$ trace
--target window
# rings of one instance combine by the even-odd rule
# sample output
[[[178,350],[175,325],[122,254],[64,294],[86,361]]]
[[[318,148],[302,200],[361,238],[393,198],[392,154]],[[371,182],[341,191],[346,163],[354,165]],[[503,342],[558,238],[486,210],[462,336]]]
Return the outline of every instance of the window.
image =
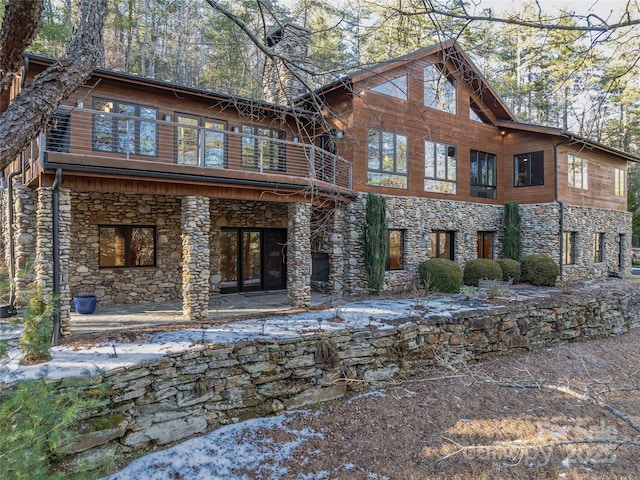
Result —
[[[265,127],[246,125],[242,125],[242,134],[254,135],[252,136],[242,136],[242,146],[241,167],[256,168],[280,171],[286,171],[285,160],[285,145],[272,140],[284,140],[286,136],[285,132],[282,130]],[[256,138],[258,137],[267,137],[265,138]]]
[[[453,114],[457,113],[456,98],[456,82],[454,78],[446,73],[442,65],[430,65],[424,68],[424,103],[426,107],[432,108]]]
[[[484,231],[479,231],[477,234],[477,258],[493,259],[494,245],[494,232]]]
[[[105,114],[93,114],[93,125],[92,146],[94,150],[105,152],[122,153],[150,156],[157,156],[157,126],[156,122],[158,110],[152,107],[98,98],[94,98],[93,103],[94,110],[105,112]]]
[[[626,194],[626,180],[625,176],[626,173],[624,169],[620,169],[616,168],[615,171],[615,181],[614,192],[615,196],[624,197]]]
[[[153,267],[156,263],[156,237],[155,226],[140,226],[120,225],[118,226],[99,226],[99,263],[101,268],[126,267]]]
[[[404,75],[383,83],[371,88],[371,91],[404,100],[407,100],[407,77],[408,76]]]
[[[604,233],[600,232],[595,232],[593,237],[594,241],[593,258],[594,263],[599,263],[603,262],[604,252]]]
[[[425,191],[449,194],[457,194],[456,171],[457,167],[456,162],[456,146],[430,141],[425,141],[425,176],[424,187]]]
[[[393,229],[389,229],[387,239],[387,249],[386,270],[402,270],[404,267],[404,230]]]
[[[215,168],[225,168],[225,138],[226,122],[208,118],[181,114],[177,114],[176,118],[178,125],[177,130],[177,163],[187,165],[201,166]]]
[[[368,178],[367,180],[369,185],[399,188],[407,188],[407,147],[408,141],[406,135],[370,128],[368,131]]]
[[[576,232],[568,232],[564,231],[563,234],[563,264],[567,265],[575,263],[576,245]]]
[[[470,98],[469,117],[472,120],[476,122],[492,125],[491,121],[489,120],[487,116],[474,100]]]
[[[588,180],[587,159],[570,154],[568,156],[568,186],[574,188],[588,190]]]
[[[519,187],[524,186],[535,186],[544,184],[544,152],[542,151],[515,155],[514,158],[515,186]]]
[[[433,231],[430,235],[431,244],[432,248],[431,253],[431,258],[442,258],[454,260],[454,238],[455,232],[449,231]]]
[[[470,166],[471,196],[485,198],[490,198],[495,199],[497,194],[497,174],[496,155],[475,150],[471,150],[470,156],[471,160]]]

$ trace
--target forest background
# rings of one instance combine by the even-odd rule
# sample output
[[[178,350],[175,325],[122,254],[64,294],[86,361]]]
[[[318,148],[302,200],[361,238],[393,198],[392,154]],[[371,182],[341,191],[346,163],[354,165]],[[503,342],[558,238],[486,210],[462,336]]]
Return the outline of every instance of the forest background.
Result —
[[[309,52],[312,87],[319,87],[357,70],[451,38],[459,42],[521,122],[562,128],[590,139],[635,154],[640,154],[640,7],[638,0],[596,1],[573,10],[542,1],[504,2],[497,0],[299,0],[108,0],[101,66],[112,70],[260,100],[266,35],[279,25],[291,22],[311,29]],[[72,33],[77,6],[74,0],[45,0],[41,29],[28,51],[54,57],[62,55]],[[640,169],[632,164],[628,176],[629,210],[639,210]],[[640,242],[640,214],[634,215],[634,237]]]

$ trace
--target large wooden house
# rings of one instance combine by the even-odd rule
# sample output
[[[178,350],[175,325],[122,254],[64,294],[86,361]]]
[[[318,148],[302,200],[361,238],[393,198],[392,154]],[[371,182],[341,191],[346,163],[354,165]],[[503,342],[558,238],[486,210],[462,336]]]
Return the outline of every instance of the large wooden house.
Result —
[[[39,286],[61,297],[61,333],[66,335],[72,296],[85,293],[96,295],[99,306],[183,299],[184,315],[195,320],[207,317],[210,294],[287,288],[292,305],[308,306],[312,286],[338,295],[366,291],[362,238],[367,192],[385,195],[389,230],[385,289],[409,288],[415,281],[419,262],[434,257],[448,257],[462,264],[477,257],[500,258],[504,203],[518,202],[522,219],[522,252],[549,254],[561,267],[561,280],[570,281],[627,273],[630,261],[631,218],[626,207],[626,163],[640,159],[559,129],[520,124],[456,42],[445,42],[363,70],[285,105],[226,95],[100,69],[59,110],[49,128],[3,172],[2,228],[5,256],[20,289],[19,270],[33,257]],[[29,54],[11,92],[16,92],[50,64],[52,60]],[[264,83],[289,92],[300,87],[301,75]],[[270,38],[273,46],[301,29],[286,27]],[[286,94],[265,97],[284,102]]]

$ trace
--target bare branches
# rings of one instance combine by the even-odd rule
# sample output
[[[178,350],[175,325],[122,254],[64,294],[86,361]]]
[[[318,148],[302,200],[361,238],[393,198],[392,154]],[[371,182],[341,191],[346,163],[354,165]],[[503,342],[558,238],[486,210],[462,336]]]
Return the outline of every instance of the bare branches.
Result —
[[[0,34],[0,92],[7,89],[19,67],[22,55],[36,35],[41,26],[42,20],[43,0],[14,0],[7,4]]]

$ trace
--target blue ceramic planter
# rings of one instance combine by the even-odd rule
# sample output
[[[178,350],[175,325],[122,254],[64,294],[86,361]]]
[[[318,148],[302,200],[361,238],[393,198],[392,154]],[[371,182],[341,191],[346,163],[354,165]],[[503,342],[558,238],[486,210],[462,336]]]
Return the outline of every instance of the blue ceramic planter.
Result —
[[[82,314],[92,314],[95,310],[97,301],[95,295],[78,295],[73,299],[76,312]]]

